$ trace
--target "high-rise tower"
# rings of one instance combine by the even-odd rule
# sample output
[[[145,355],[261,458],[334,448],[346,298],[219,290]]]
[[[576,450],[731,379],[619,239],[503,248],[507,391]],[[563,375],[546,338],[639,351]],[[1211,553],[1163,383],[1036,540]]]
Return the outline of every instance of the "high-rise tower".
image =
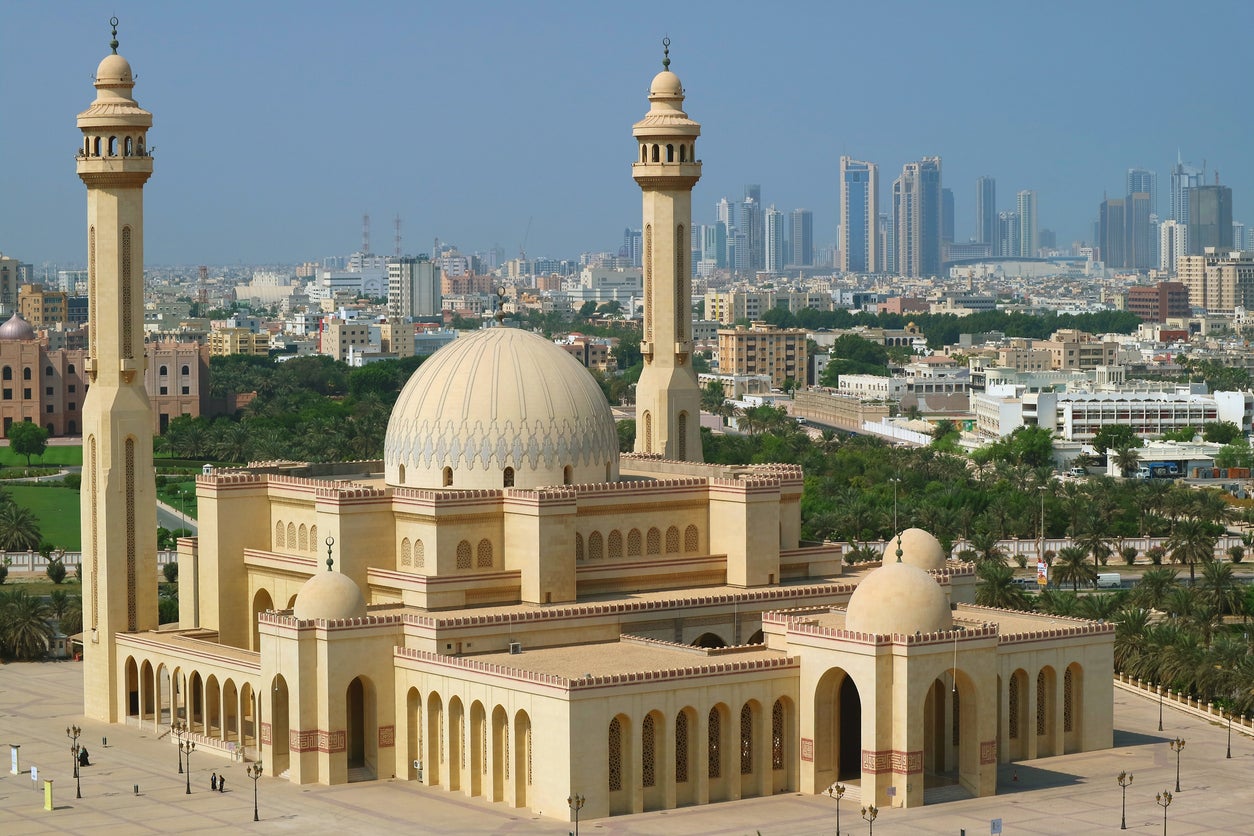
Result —
[[[998,213],[996,207],[996,191],[995,178],[988,176],[977,177],[976,186],[976,231],[975,240],[979,243],[991,244],[996,245],[998,241]]]
[[[895,267],[897,274],[910,277],[933,276],[939,274],[941,266],[941,224],[942,202],[941,157],[924,157],[921,161],[904,164],[902,175],[893,182],[893,218],[897,254]]]
[[[841,225],[839,233],[839,243],[842,273],[876,273],[885,268],[880,252],[878,188],[878,166],[873,163],[855,160],[843,155],[840,159],[840,185]]]
[[[665,39],[664,70],[653,78],[649,92],[650,110],[632,129],[638,144],[637,162],[633,163],[633,177],[642,189],[644,244],[644,332],[641,348],[645,364],[637,386],[637,418],[635,452],[657,454],[669,459],[702,461],[699,427],[700,392],[692,363],[691,265],[689,259],[692,189],[701,176],[701,164],[695,155],[695,142],[701,127],[682,110],[684,92],[679,78],[669,70],[669,39]]]
[[[1019,219],[1019,241],[1018,252],[1014,254],[1020,257],[1033,258],[1037,257],[1039,246],[1037,210],[1037,192],[1033,190],[1022,190],[1017,193],[1016,200]]]
[[[83,407],[83,463],[81,527],[83,532],[84,714],[96,720],[115,722],[126,707],[120,707],[115,634],[153,629],[158,625],[155,496],[152,456],[152,416],[144,381],[145,355],[143,340],[143,187],[154,169],[146,137],[153,115],[139,107],[132,95],[134,77],[129,63],[117,53],[115,17],[111,52],[99,64],[95,77],[96,99],[76,120],[84,136],[77,158],[77,173],[87,187],[89,312],[89,346],[86,364],[90,385]]]

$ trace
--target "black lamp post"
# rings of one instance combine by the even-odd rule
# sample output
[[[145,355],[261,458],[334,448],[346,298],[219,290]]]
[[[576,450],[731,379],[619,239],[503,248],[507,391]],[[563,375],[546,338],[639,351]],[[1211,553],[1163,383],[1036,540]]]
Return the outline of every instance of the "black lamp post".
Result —
[[[1176,754],[1177,758],[1176,771],[1176,777],[1175,792],[1180,792],[1180,754],[1186,743],[1185,739],[1177,738],[1175,740],[1169,741],[1169,745]]]
[[[197,746],[193,741],[180,742],[180,748],[187,762],[186,777],[186,794],[191,794],[190,783],[190,776],[191,772],[190,765],[190,756]]]
[[[836,801],[836,816],[837,836],[841,836],[840,815],[840,802],[847,789],[843,784],[835,783],[827,789],[827,794]]]
[[[1126,829],[1126,789],[1133,781],[1133,774],[1121,771],[1117,777],[1117,781],[1122,790],[1121,829]]]
[[[1159,710],[1158,725],[1158,730],[1163,732],[1163,687],[1160,683],[1158,686],[1158,706]]]
[[[1167,836],[1167,808],[1172,802],[1173,797],[1171,792],[1164,790],[1163,792],[1156,795],[1156,802],[1163,810],[1163,836]]]
[[[71,741],[71,745],[70,749],[73,759],[73,772],[76,782],[76,798],[81,800],[81,787],[79,763],[79,756],[81,748],[78,743],[78,739],[81,733],[81,728],[77,726],[71,726],[66,728],[66,735]]]
[[[879,811],[877,807],[872,805],[870,806],[861,808],[861,816],[868,824],[868,832],[869,836],[873,836],[873,823],[877,816]]]
[[[579,815],[580,811],[584,806],[586,802],[586,798],[581,795],[576,794],[567,798],[567,802],[574,815],[574,826],[575,824],[574,836],[578,836],[579,832]]]
[[[246,775],[254,781],[254,821],[259,822],[257,786],[257,783],[263,771],[262,765],[259,761],[251,764],[246,768]]]
[[[183,749],[182,745],[184,736],[188,731],[187,724],[181,720],[176,720],[171,723],[171,731],[175,736],[178,742],[177,746],[179,753],[178,757],[179,763],[179,775],[184,773],[182,755]]]
[[[1232,718],[1233,720],[1231,709],[1229,709],[1228,714],[1227,746],[1226,758],[1230,760],[1232,756],[1231,751]]]

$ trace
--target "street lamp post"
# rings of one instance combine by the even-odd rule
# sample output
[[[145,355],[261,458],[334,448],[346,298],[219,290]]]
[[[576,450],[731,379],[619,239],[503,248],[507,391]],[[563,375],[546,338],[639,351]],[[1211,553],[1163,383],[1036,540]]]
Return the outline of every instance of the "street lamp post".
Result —
[[[1126,789],[1133,781],[1133,774],[1121,771],[1117,777],[1117,781],[1122,790],[1121,828],[1126,830]]]
[[[1164,790],[1163,792],[1156,795],[1156,802],[1163,810],[1163,836],[1167,836],[1167,808],[1172,802],[1173,797],[1171,792]]]
[[[77,726],[71,726],[66,728],[66,735],[71,741],[71,745],[70,749],[73,759],[73,772],[76,782],[76,798],[81,800],[81,787],[79,761],[80,746],[78,740],[82,730]]]
[[[181,720],[176,720],[171,723],[171,733],[175,735],[177,742],[179,765],[178,771],[180,775],[184,773],[182,754],[183,749],[182,745],[184,736],[188,731],[186,723]]]
[[[1163,687],[1161,683],[1157,686],[1158,694],[1158,706],[1159,710],[1158,723],[1158,730],[1163,732]]]
[[[190,756],[197,746],[194,742],[190,740],[180,744],[180,748],[187,762],[186,777],[186,794],[191,794],[190,783],[190,776],[191,772],[190,765]]]
[[[579,832],[579,814],[586,802],[586,798],[581,795],[576,794],[568,797],[567,802],[574,816],[574,826],[575,824],[574,836],[578,836]]]
[[[841,836],[840,813],[840,802],[847,789],[843,784],[835,783],[827,788],[827,794],[836,801],[836,818],[837,836]]]
[[[877,816],[879,811],[877,807],[871,806],[861,808],[861,815],[864,821],[868,822],[868,832],[869,836],[873,836],[873,823]]]
[[[1037,487],[1040,495],[1039,541],[1038,542],[1038,563],[1044,563],[1045,518],[1045,498],[1047,490],[1047,485],[1041,485]]]
[[[1228,714],[1227,746],[1226,758],[1230,760],[1232,756],[1231,751],[1232,727],[1232,712],[1230,707]]]
[[[1176,754],[1176,775],[1175,792],[1181,792],[1180,783],[1180,754],[1186,743],[1185,739],[1177,738],[1169,742],[1169,746]]]
[[[262,774],[263,769],[262,765],[259,761],[251,764],[246,768],[246,775],[254,781],[254,821],[259,822],[257,786],[257,783]]]

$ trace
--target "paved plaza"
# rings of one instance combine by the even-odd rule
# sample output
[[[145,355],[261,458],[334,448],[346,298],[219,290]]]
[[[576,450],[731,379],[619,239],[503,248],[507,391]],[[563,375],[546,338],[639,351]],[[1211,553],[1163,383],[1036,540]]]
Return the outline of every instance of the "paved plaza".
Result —
[[[187,796],[175,746],[151,732],[84,721],[81,715],[81,665],[67,662],[0,665],[0,834],[74,833],[78,834],[211,833],[233,828],[264,833],[336,834],[399,833],[568,833],[574,829],[559,809],[541,816],[402,781],[382,781],[331,787],[293,785],[264,776],[259,785],[262,822],[252,823],[253,789],[243,764],[206,751],[192,755],[192,794]],[[1002,766],[999,781],[1002,793],[994,798],[961,800],[918,808],[883,810],[874,824],[876,834],[987,834],[992,818],[1002,818],[1004,834],[1078,834],[1118,832],[1121,794],[1114,777],[1123,769],[1134,774],[1126,811],[1129,832],[1162,833],[1162,810],[1155,805],[1154,793],[1175,787],[1175,758],[1166,741],[1180,735],[1187,743],[1182,755],[1181,788],[1168,812],[1170,834],[1254,834],[1254,741],[1238,734],[1233,739],[1233,760],[1225,760],[1226,729],[1167,706],[1163,733],[1157,731],[1157,702],[1115,689],[1116,749]],[[580,821],[582,834],[834,834],[836,805],[829,797],[787,795],[608,819]],[[83,799],[76,800],[65,726],[80,724],[93,765],[82,770]],[[29,773],[32,765],[55,782],[55,811],[47,812]],[[858,803],[846,798],[841,807],[843,833],[866,834]],[[8,743],[20,743],[22,775],[9,774]],[[215,771],[227,777],[226,793],[210,793],[208,776]]]

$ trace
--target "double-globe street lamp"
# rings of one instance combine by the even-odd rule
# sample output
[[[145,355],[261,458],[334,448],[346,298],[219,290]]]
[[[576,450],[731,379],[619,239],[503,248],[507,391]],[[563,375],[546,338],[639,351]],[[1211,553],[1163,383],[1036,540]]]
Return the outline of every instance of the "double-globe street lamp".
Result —
[[[191,768],[190,767],[190,756],[196,747],[195,742],[189,740],[185,742],[180,742],[180,749],[187,762],[186,777],[186,794],[191,794],[190,783]]]
[[[1175,792],[1181,792],[1180,781],[1180,754],[1187,742],[1181,738],[1177,738],[1169,742],[1169,746],[1176,754],[1176,775]]]
[[[1171,792],[1164,790],[1163,792],[1156,795],[1156,802],[1163,810],[1163,836],[1167,836],[1167,808],[1172,802],[1173,797]]]
[[[182,756],[183,746],[183,738],[189,731],[186,723],[182,720],[176,720],[171,723],[171,733],[176,737],[179,754],[178,759],[179,766],[178,771],[180,775],[184,773]]]
[[[586,802],[586,797],[576,794],[567,797],[567,803],[573,814],[575,827],[574,836],[578,836],[579,832],[579,815]]]
[[[78,740],[82,730],[77,726],[70,726],[66,728],[66,735],[71,741],[71,745],[70,749],[73,759],[73,772],[76,782],[76,798],[81,800],[80,762],[79,758],[81,749]]]
[[[873,823],[877,816],[879,811],[877,807],[873,805],[861,808],[861,815],[864,821],[868,822],[868,832],[869,836],[873,836]]]
[[[840,801],[847,790],[846,786],[839,783],[833,783],[827,790],[827,794],[836,801],[836,822],[837,836],[841,836],[840,815]]]
[[[1122,790],[1121,828],[1126,830],[1126,789],[1133,781],[1133,774],[1122,771],[1117,775],[1117,781]]]
[[[263,772],[263,768],[261,763],[258,761],[249,765],[246,770],[246,775],[254,781],[254,821],[259,822],[257,783]]]

